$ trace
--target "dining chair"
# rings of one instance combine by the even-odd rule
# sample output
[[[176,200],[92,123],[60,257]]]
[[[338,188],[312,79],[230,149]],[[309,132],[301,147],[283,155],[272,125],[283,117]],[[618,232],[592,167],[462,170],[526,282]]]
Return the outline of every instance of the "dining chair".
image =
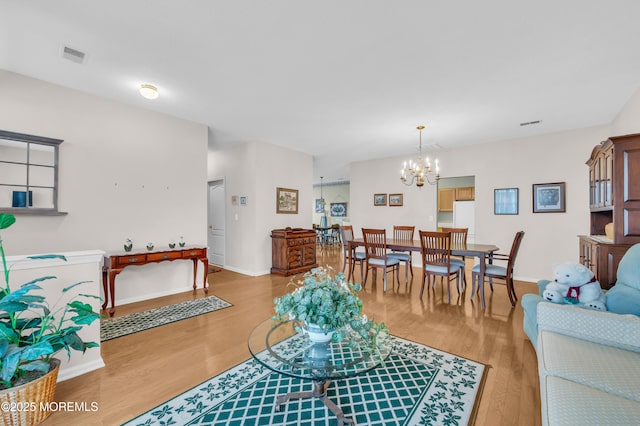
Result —
[[[472,291],[471,298],[473,298],[476,290],[479,290],[479,286],[484,284],[484,278],[489,278],[490,289],[493,291],[493,279],[501,280],[500,284],[506,285],[509,298],[512,305],[514,308],[517,298],[513,283],[513,271],[517,255],[524,235],[524,231],[518,231],[515,235],[509,254],[494,253],[485,259],[485,274],[482,278],[482,282],[480,282],[480,264],[475,265],[472,269]],[[495,260],[506,262],[506,266],[502,266],[493,264]],[[482,303],[484,307],[484,299]]]
[[[421,251],[423,266],[422,286],[420,294],[421,299],[424,291],[425,282],[433,287],[438,276],[447,279],[448,300],[451,301],[450,292],[450,283],[452,279],[456,278],[456,287],[459,292],[459,275],[460,267],[451,263],[451,232],[441,232],[419,231],[421,246]]]
[[[331,227],[331,235],[330,233],[331,244],[340,244],[341,236],[340,229],[340,225],[338,224],[332,224]]]
[[[349,270],[347,278],[347,281],[350,281],[354,271],[355,271],[355,264],[359,262],[361,277],[363,276],[363,265],[366,259],[366,254],[353,248],[349,251],[349,242],[354,239],[353,228],[351,225],[344,225],[340,229],[343,251],[343,265],[342,272],[344,273],[347,263],[349,263]]]
[[[372,229],[362,228],[362,232],[365,245],[366,264],[365,275],[363,281],[363,287],[366,285],[369,269],[374,269],[374,273],[377,273],[377,269],[383,268],[383,290],[386,291],[387,285],[387,275],[390,269],[396,279],[399,286],[399,259],[392,257],[387,253],[386,234],[386,230],[382,229]]]
[[[468,228],[448,228],[444,227],[440,229],[443,232],[451,232],[451,241],[452,247],[461,246],[463,247],[466,246],[468,233]],[[466,278],[466,274],[465,269],[466,265],[464,256],[452,256],[451,263],[459,265],[462,276],[462,290],[463,292],[467,285]]]
[[[395,251],[395,250],[388,254],[389,256],[397,258],[400,262],[404,262],[405,266],[405,280],[408,284],[408,276],[410,270],[412,276],[413,278],[412,261],[412,256],[411,251]],[[394,226],[393,236],[395,241],[408,241],[412,242],[414,234],[415,226]]]

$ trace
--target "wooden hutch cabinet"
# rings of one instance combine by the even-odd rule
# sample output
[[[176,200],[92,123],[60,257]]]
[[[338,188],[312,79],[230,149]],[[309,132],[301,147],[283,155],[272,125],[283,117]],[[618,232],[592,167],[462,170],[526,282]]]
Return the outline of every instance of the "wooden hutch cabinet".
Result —
[[[318,266],[316,259],[316,232],[313,230],[298,228],[273,229],[271,234],[272,242],[272,264],[271,273],[279,275],[287,276],[305,272]]]
[[[630,246],[640,242],[640,133],[610,138],[595,147],[587,163],[589,167],[590,215],[590,236],[579,236],[580,262],[592,270],[604,289],[609,289],[615,282],[618,265],[622,257]],[[605,225],[612,223],[612,239],[605,236]]]

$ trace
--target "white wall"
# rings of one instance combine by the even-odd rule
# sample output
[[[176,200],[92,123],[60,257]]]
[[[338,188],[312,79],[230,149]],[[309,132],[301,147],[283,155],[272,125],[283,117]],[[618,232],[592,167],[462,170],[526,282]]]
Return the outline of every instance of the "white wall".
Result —
[[[588,183],[588,169],[585,163],[595,145],[610,136],[608,125],[522,139],[470,146],[456,150],[438,152],[443,177],[475,176],[476,215],[476,243],[494,243],[504,252],[508,253],[515,233],[524,229],[525,235],[514,273],[520,279],[533,280],[550,276],[554,263],[565,261],[578,261],[578,234],[589,234]],[[417,230],[436,230],[437,194],[436,187],[427,185],[422,189],[404,186],[397,175],[404,158],[393,158],[352,164],[351,187],[352,213],[351,218],[358,235],[361,227],[381,227],[391,230],[394,224],[415,224]],[[532,183],[566,182],[566,213],[532,213]],[[493,215],[493,189],[519,187],[519,216]],[[375,192],[402,192],[404,196],[404,207],[373,207],[372,197]]]
[[[208,180],[224,178],[226,198],[225,268],[249,275],[260,275],[269,273],[271,266],[271,230],[280,228],[291,227],[311,228],[312,212],[312,157],[302,153],[270,144],[260,143],[250,143],[224,150],[209,152]],[[299,189],[298,214],[276,214],[276,187]],[[248,199],[247,206],[232,206],[231,195],[246,195]]]
[[[62,139],[60,147],[59,209],[69,214],[61,216],[18,215],[16,224],[3,233],[9,254],[19,254],[84,250],[88,249],[121,250],[125,239],[130,237],[138,248],[152,241],[158,248],[183,235],[187,243],[206,246],[207,146],[207,126],[111,101],[6,71],[0,71],[0,129]],[[118,303],[187,290],[191,287],[192,264],[189,260],[128,267],[116,280]]]

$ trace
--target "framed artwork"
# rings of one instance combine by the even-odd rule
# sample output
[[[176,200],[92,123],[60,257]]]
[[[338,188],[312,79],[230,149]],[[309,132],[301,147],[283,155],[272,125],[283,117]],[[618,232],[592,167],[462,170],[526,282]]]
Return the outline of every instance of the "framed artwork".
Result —
[[[238,205],[238,196],[236,195],[232,195],[231,198],[232,205]]]
[[[386,206],[387,204],[387,194],[385,193],[381,193],[383,194],[374,194],[374,206]]]
[[[240,205],[242,206],[246,206],[247,204],[247,197],[245,196],[241,196],[240,199]]]
[[[337,203],[331,203],[330,206],[330,210],[331,216],[336,217],[346,217],[347,215],[347,203],[345,202],[341,202]]]
[[[292,189],[284,188],[276,187],[276,214],[298,214],[298,189]]]
[[[315,212],[317,213],[321,213],[324,211],[324,207],[325,203],[324,199],[316,199],[315,202]]]
[[[403,195],[404,194],[401,193],[397,194],[389,194],[389,206],[403,206]]]
[[[533,213],[560,212],[566,212],[566,202],[565,182],[556,183],[533,184]]]
[[[502,189],[494,189],[494,215],[518,215],[519,211],[519,188],[504,188]]]

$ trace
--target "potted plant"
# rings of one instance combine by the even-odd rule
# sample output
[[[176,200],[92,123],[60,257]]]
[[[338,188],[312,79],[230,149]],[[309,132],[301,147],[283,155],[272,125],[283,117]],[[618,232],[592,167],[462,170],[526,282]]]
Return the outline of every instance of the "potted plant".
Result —
[[[56,277],[52,276],[39,277],[19,286],[11,286],[9,279],[10,271],[7,265],[4,248],[0,237],[0,254],[5,285],[0,284],[0,402],[10,410],[1,410],[3,424],[37,424],[46,418],[50,413],[47,402],[52,402],[60,361],[52,357],[64,349],[70,358],[72,350],[85,352],[88,348],[99,347],[97,343],[84,341],[77,333],[85,326],[100,318],[100,314],[93,311],[92,305],[79,300],[83,298],[100,298],[99,296],[81,295],[73,297],[62,306],[51,306],[44,296],[36,293],[43,288],[38,284]],[[0,217],[0,230],[10,227],[16,220],[14,215],[2,213]],[[48,258],[57,258],[67,261],[62,255],[45,255],[29,257],[33,259]],[[66,293],[84,281],[63,288],[62,293]],[[42,405],[36,398],[42,397],[46,399]]]
[[[299,328],[307,333],[312,341],[319,342],[332,340],[337,341],[347,340],[350,344],[355,345],[376,355],[380,354],[379,348],[385,343],[388,334],[388,330],[384,323],[378,323],[368,318],[362,311],[363,303],[356,293],[362,289],[360,285],[347,282],[343,273],[337,273],[330,267],[318,267],[304,274],[303,280],[289,284],[297,287],[294,291],[274,299],[276,314],[273,319],[280,320],[296,320],[299,324]]]

